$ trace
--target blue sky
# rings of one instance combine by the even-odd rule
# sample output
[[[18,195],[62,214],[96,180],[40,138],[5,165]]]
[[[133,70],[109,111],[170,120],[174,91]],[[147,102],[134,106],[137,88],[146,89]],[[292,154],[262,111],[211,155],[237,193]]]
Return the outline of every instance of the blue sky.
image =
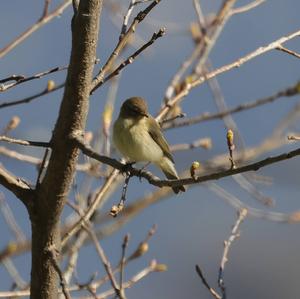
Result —
[[[153,258],[168,265],[169,272],[153,274],[127,292],[129,298],[211,298],[195,273],[194,266],[199,263],[214,287],[223,247],[223,240],[227,238],[236,217],[235,210],[203,186],[198,186],[179,196],[170,198],[145,210],[114,235],[104,240],[102,244],[114,263],[118,262],[123,236],[129,231],[131,235],[130,249],[134,248],[154,223],[158,224],[158,230],[150,243],[150,250],[146,257],[128,267],[127,279]],[[298,295],[299,233],[298,224],[281,224],[250,218],[242,226],[242,236],[232,247],[225,274],[229,298],[294,298]],[[191,0],[164,0],[151,12],[149,22],[142,23],[136,32],[145,41],[161,27],[166,27],[166,34],[123,71],[117,93],[115,117],[119,106],[125,98],[136,95],[146,97],[151,112],[154,116],[159,109],[167,86],[173,74],[193,49],[193,43],[188,33],[189,23],[197,21]],[[252,11],[232,17],[226,25],[210,56],[214,69],[230,63],[252,51],[277,39],[298,30],[300,26],[299,16],[300,2],[296,0],[274,0],[266,2]],[[218,77],[225,100],[229,107],[267,96],[296,83],[299,79],[299,59],[278,51],[272,51]],[[68,64],[70,49],[70,22],[72,11],[70,7],[62,15],[36,32],[23,43],[0,60],[0,79],[14,74],[31,75],[54,67]],[[47,141],[51,136],[62,94],[58,91],[29,104],[0,110],[0,124],[3,128],[13,115],[21,117],[21,125],[12,133],[12,137]],[[247,146],[255,146],[269,136],[276,125],[295,105],[300,97],[296,96],[291,99],[287,98],[273,104],[233,115]],[[197,138],[209,136],[214,143],[211,151],[200,149],[174,155],[178,170],[187,169],[193,160],[204,161],[226,151],[225,128],[221,120],[165,132],[170,144],[189,143]],[[287,213],[299,209],[299,158],[263,169],[260,174],[273,177],[273,186],[257,185],[261,192],[276,199],[276,206],[270,210]],[[1,36],[0,49],[40,17],[44,1],[1,0],[0,27],[5,29]],[[98,56],[103,64],[117,42],[120,28],[120,19],[112,20],[109,10],[105,8],[102,14]],[[190,117],[206,111],[217,111],[208,85],[201,85],[193,90],[182,103],[183,110]],[[39,80],[35,80],[0,94],[0,103],[25,97],[44,89],[49,78],[58,83],[63,82],[66,72],[60,72]],[[101,122],[101,115],[108,91],[108,85],[95,93],[91,98],[87,129],[96,132]],[[103,269],[96,259],[94,249],[88,245],[81,252],[82,257],[78,269],[79,281],[87,281],[91,272],[103,273]],[[34,182],[37,172],[33,166],[0,156],[0,162],[11,171]],[[12,195],[0,187],[26,235],[30,236],[30,226],[25,209]],[[244,191],[235,184],[230,177],[217,183],[235,194],[240,200],[254,207],[265,209],[258,204]],[[139,183],[138,179],[133,179],[128,190],[128,201],[132,202],[141,195],[154,189],[145,182]],[[24,278],[28,279],[30,272],[30,260],[27,256],[14,259]],[[0,216],[1,248],[14,237]],[[214,13],[222,1],[212,0],[203,0],[202,5],[205,14]],[[0,291],[9,289],[11,281],[4,268],[0,265]],[[121,190],[119,188],[104,207],[104,214],[119,198]],[[8,146],[21,152],[41,156],[40,150]],[[299,38],[285,44],[290,49],[300,52]],[[299,126],[296,121],[290,130],[298,132]],[[293,144],[276,152],[284,151],[297,146]],[[61,2],[52,0],[51,9]],[[124,56],[133,52],[134,48],[128,48]],[[237,1],[239,6],[249,1]],[[102,182],[94,181],[94,188]],[[124,8],[129,2],[122,0]],[[156,174],[161,175],[157,170],[151,168]]]

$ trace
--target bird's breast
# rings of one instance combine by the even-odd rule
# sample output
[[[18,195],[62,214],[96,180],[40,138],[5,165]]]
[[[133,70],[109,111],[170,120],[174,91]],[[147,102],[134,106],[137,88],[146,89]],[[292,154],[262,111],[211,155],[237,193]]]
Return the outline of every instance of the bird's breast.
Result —
[[[131,161],[135,161],[137,162],[141,161],[158,162],[163,156],[163,152],[159,146],[152,138],[148,132],[147,118],[143,118],[139,120],[126,119],[122,119],[118,118],[114,124],[113,133],[113,141],[118,150],[127,158]]]

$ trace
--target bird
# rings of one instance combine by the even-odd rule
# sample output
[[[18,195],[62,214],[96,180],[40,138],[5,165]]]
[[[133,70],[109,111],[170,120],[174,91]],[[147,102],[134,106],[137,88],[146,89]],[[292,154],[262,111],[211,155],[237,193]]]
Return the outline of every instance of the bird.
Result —
[[[175,163],[170,151],[169,145],[164,137],[159,124],[149,113],[147,103],[142,97],[132,97],[124,101],[120,109],[120,113],[113,126],[113,142],[115,146],[128,162],[151,162],[161,169],[162,171],[168,179],[179,179],[177,172],[175,168]],[[180,186],[172,187],[173,191],[177,194],[177,193],[186,191],[184,185]]]

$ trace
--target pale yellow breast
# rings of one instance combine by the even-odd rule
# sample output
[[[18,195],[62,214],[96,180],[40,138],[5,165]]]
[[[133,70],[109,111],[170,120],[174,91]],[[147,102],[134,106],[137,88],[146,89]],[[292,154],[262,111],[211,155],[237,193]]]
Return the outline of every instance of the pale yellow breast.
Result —
[[[142,161],[157,162],[163,157],[163,153],[161,149],[148,133],[147,124],[147,118],[143,118],[137,121],[130,119],[121,120],[118,118],[114,124],[113,133],[113,141],[116,147],[121,153],[125,157],[131,161],[135,161],[137,162]]]

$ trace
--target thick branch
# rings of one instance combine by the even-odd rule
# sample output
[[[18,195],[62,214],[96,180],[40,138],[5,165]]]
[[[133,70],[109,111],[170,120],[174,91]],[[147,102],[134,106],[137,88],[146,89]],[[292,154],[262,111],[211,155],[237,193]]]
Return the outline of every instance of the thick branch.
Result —
[[[26,194],[28,194],[28,191],[31,191],[30,185],[20,178],[17,177],[10,173],[2,166],[0,166],[0,184],[2,185],[17,196],[20,199],[25,203],[26,201]]]

